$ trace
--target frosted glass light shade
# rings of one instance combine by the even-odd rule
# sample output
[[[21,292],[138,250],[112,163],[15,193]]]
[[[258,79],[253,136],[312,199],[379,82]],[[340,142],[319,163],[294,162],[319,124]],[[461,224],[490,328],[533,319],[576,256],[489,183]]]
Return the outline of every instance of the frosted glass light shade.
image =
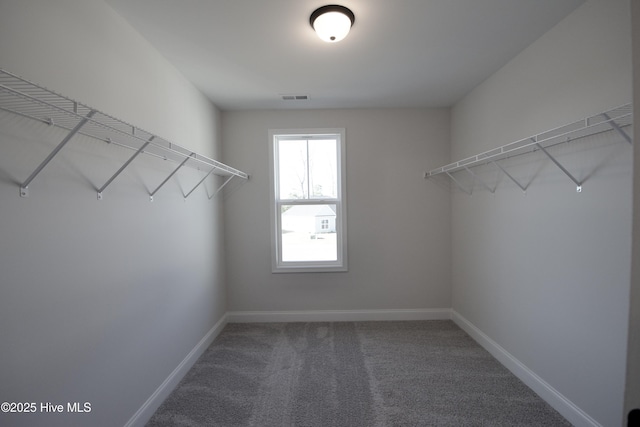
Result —
[[[354,21],[354,15],[350,10],[342,6],[334,5],[328,5],[320,8],[313,12],[310,19],[311,25],[319,36],[323,41],[332,43],[337,42],[343,39],[347,36]]]

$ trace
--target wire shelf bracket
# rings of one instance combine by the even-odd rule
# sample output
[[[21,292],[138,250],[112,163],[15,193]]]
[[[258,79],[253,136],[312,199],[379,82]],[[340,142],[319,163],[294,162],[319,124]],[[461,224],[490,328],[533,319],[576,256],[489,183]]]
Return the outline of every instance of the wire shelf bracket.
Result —
[[[111,176],[103,186],[98,190],[97,195],[98,200],[102,200],[102,194],[107,187],[114,181],[116,177],[120,175],[133,161],[138,155],[142,153],[147,146],[153,141],[154,137],[153,135],[149,140],[142,145],[118,170],[115,174]],[[131,131],[135,133],[135,128]]]
[[[526,193],[527,187],[523,185],[518,181],[504,168],[498,163],[494,160],[491,160],[491,163],[497,167],[500,170],[524,192],[522,193]]]
[[[607,113],[602,113],[603,117],[607,120],[611,127],[616,131],[631,145],[633,145],[633,143],[631,137],[613,120],[611,118]]]
[[[217,195],[234,177],[236,176],[232,175],[228,177],[223,183],[216,191],[209,199],[212,199],[217,196]]]
[[[248,174],[218,161],[194,152],[144,130],[20,77],[0,68],[0,110],[68,131],[66,136],[47,157],[20,186],[20,197],[29,197],[29,185],[75,135],[83,135],[113,145],[128,149],[134,152],[122,165],[97,191],[97,199],[102,201],[104,192],[122,172],[126,170],[138,156],[142,154],[174,162],[179,165],[150,195],[151,201],[156,193],[186,164],[194,168],[208,170],[205,176],[185,197],[187,197],[211,175],[226,177],[238,177],[245,180],[250,180]]]
[[[496,167],[525,193],[529,185],[524,185],[519,181],[498,162],[513,157],[540,151],[547,157],[565,174],[576,184],[576,189],[578,193],[582,192],[583,183],[579,180],[549,152],[549,148],[565,143],[608,132],[617,132],[628,144],[633,145],[633,139],[625,129],[633,126],[633,113],[631,103],[626,105],[600,113],[572,123],[517,141],[505,145],[447,165],[425,172],[424,177],[426,179],[442,174],[448,176],[455,185],[466,194],[471,195],[474,188],[467,189],[455,178],[454,173],[465,169],[473,178],[473,182],[477,181],[485,188],[492,193],[496,192],[497,184],[493,189],[475,173],[470,169],[476,166],[490,164]]]
[[[165,179],[150,195],[150,201],[153,201],[154,195],[182,168],[187,162],[191,157],[186,157],[178,166],[178,167],[173,170]],[[192,153],[193,157],[196,153]]]
[[[213,168],[192,188],[184,197],[185,200],[211,175],[211,174],[217,169]]]
[[[496,188],[492,188],[487,184],[478,176],[470,169],[466,166],[464,166],[464,169],[472,176],[474,180],[476,180],[491,193],[495,193]]]
[[[445,170],[446,175],[454,182],[459,189],[469,195],[473,195],[472,194],[473,189],[467,190],[450,172],[446,171]]]
[[[564,173],[577,185],[576,192],[582,192],[582,182],[578,181],[565,167],[546,150],[543,146],[536,142],[536,146]]]
[[[28,186],[35,178],[49,163],[80,130],[95,113],[95,111],[91,110],[86,117],[81,120],[54,149],[40,164],[23,183],[20,188],[20,197],[28,197]]]

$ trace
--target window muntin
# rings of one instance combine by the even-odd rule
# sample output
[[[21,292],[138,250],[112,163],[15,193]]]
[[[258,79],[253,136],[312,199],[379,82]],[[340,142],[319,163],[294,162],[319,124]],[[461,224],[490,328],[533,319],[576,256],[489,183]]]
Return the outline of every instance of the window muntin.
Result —
[[[346,271],[346,232],[344,194],[344,129],[329,130],[283,131],[270,131],[270,139],[272,227],[272,270],[278,272]]]

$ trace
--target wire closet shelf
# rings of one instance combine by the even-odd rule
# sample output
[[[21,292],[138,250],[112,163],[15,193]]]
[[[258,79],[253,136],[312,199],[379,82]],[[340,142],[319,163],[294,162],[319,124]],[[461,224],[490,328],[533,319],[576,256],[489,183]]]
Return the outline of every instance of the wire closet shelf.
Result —
[[[502,146],[458,161],[432,170],[424,174],[425,179],[444,174],[448,176],[456,186],[466,193],[471,194],[469,190],[463,187],[460,183],[452,174],[458,171],[465,170],[484,187],[493,192],[495,191],[479,178],[470,168],[481,165],[492,164],[525,192],[527,188],[517,180],[498,162],[509,158],[539,151],[543,153],[576,184],[577,192],[581,192],[583,183],[567,170],[548,150],[551,147],[606,132],[617,132],[628,144],[633,144],[632,138],[624,129],[633,125],[633,111],[630,103],[545,132],[517,141]]]
[[[0,109],[16,115],[67,130],[68,134],[20,186],[20,196],[28,197],[28,186],[45,167],[64,147],[75,134],[91,137],[104,142],[132,150],[133,154],[97,191],[98,199],[102,200],[102,194],[106,189],[133,161],[138,155],[143,154],[174,162],[178,165],[165,180],[150,193],[150,201],[161,187],[184,166],[190,166],[202,170],[204,175],[197,185],[185,195],[185,199],[190,195],[211,175],[215,175],[225,177],[224,181],[209,198],[213,198],[232,178],[237,177],[248,180],[250,176],[244,172],[180,146],[149,132],[22,78],[0,68]]]

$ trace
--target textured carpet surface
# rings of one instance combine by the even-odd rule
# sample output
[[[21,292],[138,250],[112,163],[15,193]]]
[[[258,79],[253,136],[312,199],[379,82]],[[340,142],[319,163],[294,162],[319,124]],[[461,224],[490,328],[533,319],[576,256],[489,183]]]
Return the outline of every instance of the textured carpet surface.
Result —
[[[149,421],[148,426],[256,426],[260,427],[403,426],[571,426],[568,422],[513,375],[451,321],[414,321],[406,322],[267,323],[255,324],[228,324],[222,332]]]

